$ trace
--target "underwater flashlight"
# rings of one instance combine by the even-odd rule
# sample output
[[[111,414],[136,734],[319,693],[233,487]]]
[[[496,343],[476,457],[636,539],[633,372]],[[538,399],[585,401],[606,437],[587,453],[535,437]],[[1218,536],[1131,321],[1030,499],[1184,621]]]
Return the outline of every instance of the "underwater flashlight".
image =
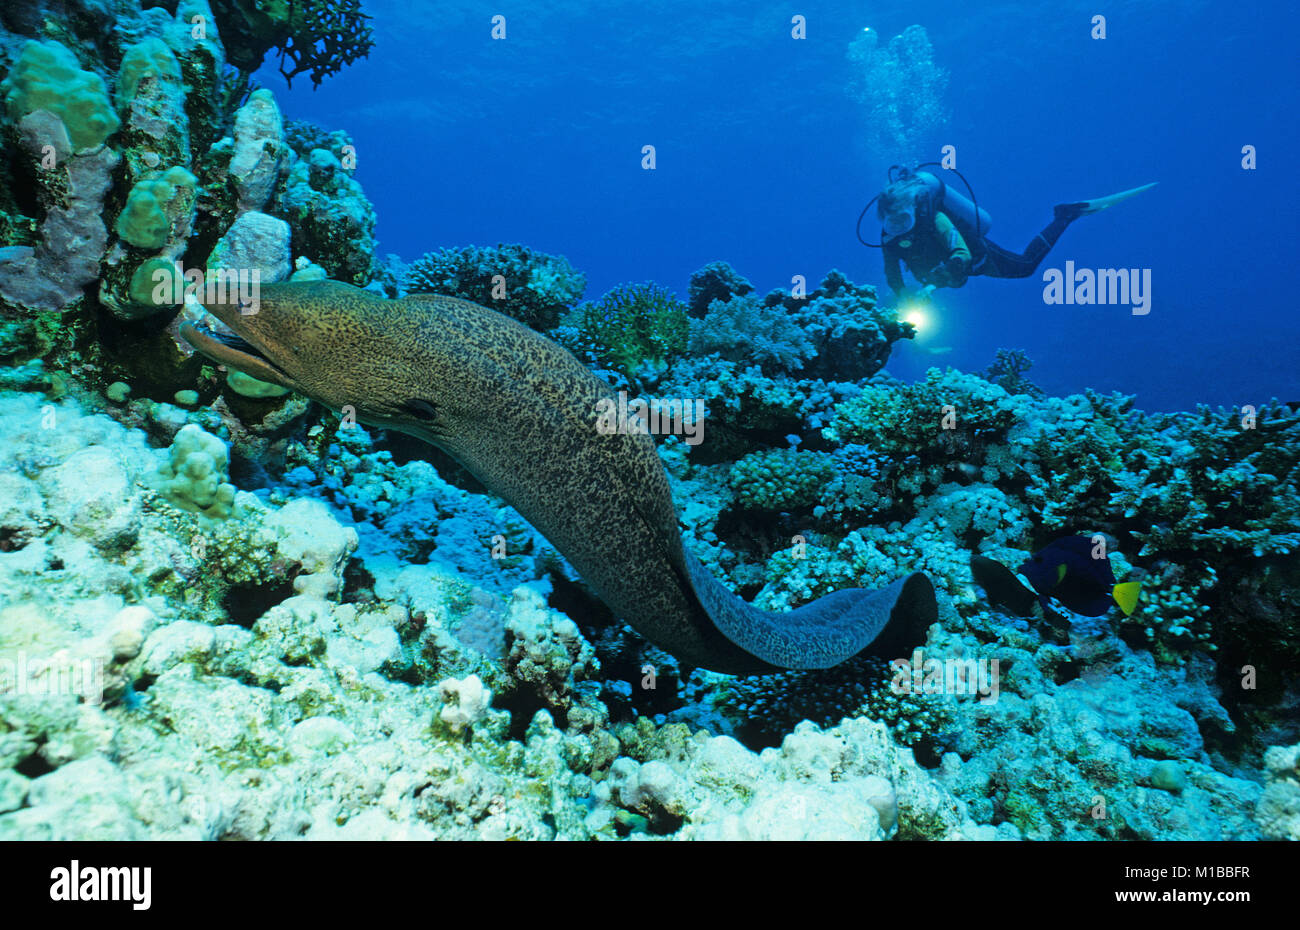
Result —
[[[912,325],[918,334],[933,327],[934,323],[933,314],[934,309],[932,298],[935,289],[934,285],[926,285],[913,297],[907,302],[898,307],[899,316],[901,320]]]
[[[930,318],[924,307],[914,304],[903,308],[904,312],[903,321],[910,324],[920,333],[930,325]]]

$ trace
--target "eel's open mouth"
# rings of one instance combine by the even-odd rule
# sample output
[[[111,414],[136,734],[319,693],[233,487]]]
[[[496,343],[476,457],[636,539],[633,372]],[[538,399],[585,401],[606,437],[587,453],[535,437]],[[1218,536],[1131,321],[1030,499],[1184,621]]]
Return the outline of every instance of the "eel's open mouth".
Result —
[[[209,315],[194,322],[186,322],[179,328],[180,335],[198,351],[216,363],[239,370],[254,378],[287,387],[295,387],[288,375],[252,343],[222,325],[214,326],[215,318]]]

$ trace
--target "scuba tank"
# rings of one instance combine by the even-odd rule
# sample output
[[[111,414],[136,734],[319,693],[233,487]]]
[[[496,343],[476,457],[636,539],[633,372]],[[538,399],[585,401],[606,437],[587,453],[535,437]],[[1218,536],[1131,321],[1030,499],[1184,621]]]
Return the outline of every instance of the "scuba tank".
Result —
[[[972,244],[977,242],[991,229],[992,219],[988,212],[929,172],[919,171],[913,176],[922,182],[926,196],[930,198],[932,209],[944,212],[958,229],[967,242]]]
[[[910,198],[915,205],[917,220],[931,219],[936,212],[942,212],[949,217],[973,251],[979,248],[979,243],[993,225],[991,215],[977,204],[974,193],[966,179],[955,169],[949,169],[960,178],[970,194],[969,199],[947,185],[937,175],[919,169],[927,167],[943,167],[938,162],[920,164],[915,170],[896,165],[890,167],[888,176],[890,183],[886,190]],[[884,244],[884,232],[880,243],[868,243],[862,238],[860,226],[868,211],[881,195],[877,194],[864,208],[858,219],[857,234],[860,241],[868,247],[881,248]]]

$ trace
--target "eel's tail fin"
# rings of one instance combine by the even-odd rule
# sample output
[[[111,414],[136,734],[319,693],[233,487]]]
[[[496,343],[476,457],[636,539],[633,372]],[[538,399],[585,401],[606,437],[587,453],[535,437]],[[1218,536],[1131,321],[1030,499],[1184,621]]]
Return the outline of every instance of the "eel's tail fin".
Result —
[[[909,657],[915,647],[924,644],[929,626],[937,620],[938,612],[934,586],[926,575],[916,572],[877,590],[844,588],[784,614],[756,609],[720,584],[697,558],[687,550],[686,562],[693,591],[713,624],[724,637],[768,667],[757,665],[748,671],[830,668],[862,652],[888,659]]]

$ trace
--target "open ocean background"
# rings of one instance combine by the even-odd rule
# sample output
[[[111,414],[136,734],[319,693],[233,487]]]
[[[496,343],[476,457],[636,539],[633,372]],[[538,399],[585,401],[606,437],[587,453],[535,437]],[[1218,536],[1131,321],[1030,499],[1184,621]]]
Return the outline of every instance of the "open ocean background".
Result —
[[[950,82],[944,101],[951,115],[921,154],[936,159],[943,144],[957,145],[959,166],[994,219],[993,241],[1018,252],[1050,218],[1053,203],[1100,196],[1155,180],[1159,188],[1071,228],[1041,267],[1152,268],[1153,311],[1141,317],[1122,306],[1046,306],[1040,277],[1013,281],[973,278],[964,289],[941,291],[933,323],[914,344],[898,344],[888,370],[909,380],[934,363],[979,371],[1000,347],[1025,349],[1036,364],[1030,376],[1051,394],[1090,388],[1134,393],[1147,410],[1300,399],[1300,322],[1294,299],[1297,187],[1291,159],[1299,148],[1294,41],[1300,21],[1295,4],[1179,2],[1089,3],[805,2],[620,4],[565,1],[526,4],[367,0],[376,33],[373,53],[315,91],[303,76],[282,100],[288,114],[352,133],[358,148],[357,177],[378,210],[380,249],[410,260],[441,247],[516,241],[565,256],[588,277],[588,299],[621,282],[654,280],[684,295],[689,273],[712,260],[726,260],[764,292],[802,273],[814,284],[831,266],[886,292],[879,254],[858,244],[852,227],[862,206],[883,186],[887,159],[867,148],[864,108],[849,95],[848,45],[868,25],[887,39],[915,22],[924,26]],[[257,78],[282,96],[285,84],[269,60]],[[790,39],[790,16],[807,17],[807,40]],[[1090,39],[1090,18],[1107,14],[1107,39]],[[507,40],[490,39],[491,16],[507,16]],[[644,144],[657,146],[657,170],[639,167]],[[1257,148],[1258,169],[1242,170],[1241,148]]]

